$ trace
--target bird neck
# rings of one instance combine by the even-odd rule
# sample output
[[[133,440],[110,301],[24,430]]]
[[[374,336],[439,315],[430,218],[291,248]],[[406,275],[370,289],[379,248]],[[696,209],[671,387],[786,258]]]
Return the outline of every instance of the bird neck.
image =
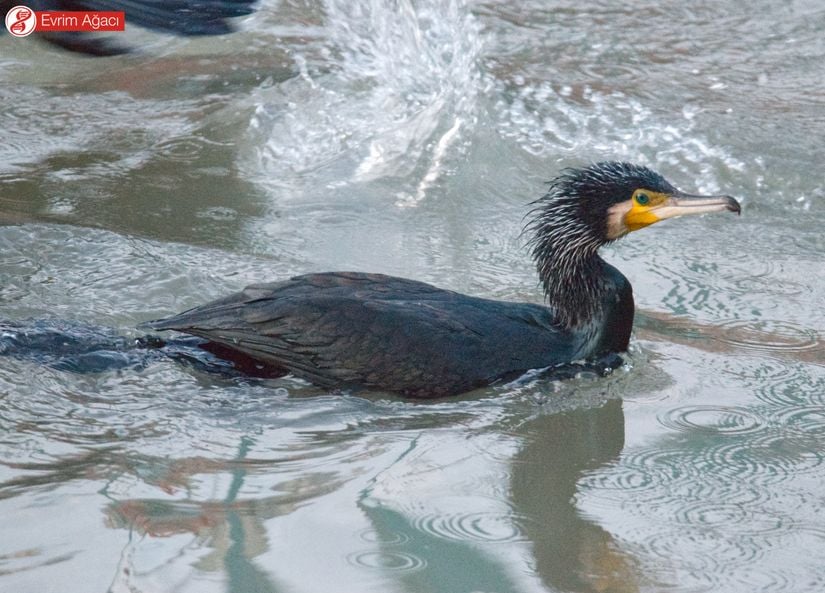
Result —
[[[595,250],[582,253],[569,250],[560,249],[547,251],[537,258],[537,266],[548,304],[553,308],[560,323],[568,329],[575,330],[587,325],[598,324],[604,313],[605,294],[610,288],[606,272],[606,263]]]

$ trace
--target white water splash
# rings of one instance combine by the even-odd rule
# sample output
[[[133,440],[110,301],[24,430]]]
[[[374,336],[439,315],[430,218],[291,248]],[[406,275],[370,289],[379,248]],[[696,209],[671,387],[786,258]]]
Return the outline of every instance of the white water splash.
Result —
[[[256,176],[268,185],[289,185],[291,189],[368,183],[394,177],[402,205],[413,205],[422,199],[448,166],[447,157],[457,155],[456,145],[464,128],[463,122],[473,119],[481,77],[477,62],[483,45],[479,27],[463,0],[412,2],[408,0],[354,2],[327,0],[324,4],[326,37],[320,54],[328,56],[324,63],[297,55],[302,75],[279,86],[262,90],[250,128],[256,150]]]
[[[496,105],[502,135],[515,141],[525,150],[537,156],[548,154],[570,155],[578,160],[620,159],[659,167],[664,163],[673,168],[684,168],[693,163],[698,169],[692,177],[701,178],[705,185],[696,189],[711,192],[719,191],[723,187],[711,163],[728,171],[743,171],[746,165],[723,148],[714,146],[698,129],[695,107],[687,106],[680,117],[665,121],[640,101],[617,90],[607,93],[585,86],[573,100],[571,90],[564,87],[557,91],[551,83],[543,82],[523,85],[516,91],[509,90],[507,81],[498,81],[500,97],[511,97],[508,102],[500,98]]]

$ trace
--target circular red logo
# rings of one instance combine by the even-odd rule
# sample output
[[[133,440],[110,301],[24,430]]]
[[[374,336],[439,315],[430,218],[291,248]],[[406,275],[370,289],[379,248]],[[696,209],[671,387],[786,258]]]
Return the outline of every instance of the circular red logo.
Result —
[[[33,10],[25,6],[15,6],[8,11],[5,18],[5,24],[8,31],[15,37],[23,37],[27,36],[33,32],[35,28],[37,20],[36,16]]]

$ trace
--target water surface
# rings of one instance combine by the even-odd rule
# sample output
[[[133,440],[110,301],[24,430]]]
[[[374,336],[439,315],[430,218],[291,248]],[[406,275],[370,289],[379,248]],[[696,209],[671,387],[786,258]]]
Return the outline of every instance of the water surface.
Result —
[[[668,221],[609,247],[605,256],[633,282],[639,312],[627,366],[607,377],[501,385],[430,404],[406,401],[384,394],[333,395],[294,379],[262,381],[215,376],[169,361],[99,374],[79,375],[0,356],[0,589],[18,592],[152,591],[209,592],[341,591],[814,592],[825,589],[825,452],[825,239],[825,153],[825,13],[820,2],[699,2],[522,2],[269,1],[230,38],[183,40],[129,31],[141,54],[92,61],[28,41],[0,38],[0,308],[2,321],[52,318],[106,326],[133,337],[136,323],[181,310],[255,282],[311,271],[350,269],[403,275],[485,297],[541,302],[541,293],[520,232],[528,205],[560,168],[606,158],[650,164],[685,191],[730,193],[743,199],[744,215]]]

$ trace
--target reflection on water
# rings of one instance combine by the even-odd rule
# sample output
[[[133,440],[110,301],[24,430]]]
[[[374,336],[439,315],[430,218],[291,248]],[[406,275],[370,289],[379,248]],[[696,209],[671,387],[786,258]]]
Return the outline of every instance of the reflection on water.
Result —
[[[528,206],[559,167],[617,157],[653,165],[685,190],[734,193],[746,205],[742,219],[673,220],[618,243],[605,254],[633,283],[639,311],[628,364],[608,377],[523,381],[424,405],[377,394],[361,397],[332,395],[294,379],[256,380],[210,374],[166,359],[83,376],[10,355],[0,361],[0,590],[65,592],[69,582],[96,591],[319,591],[505,591],[777,591],[803,593],[825,590],[825,521],[820,490],[825,474],[825,285],[822,275],[825,186],[821,177],[825,48],[820,2],[755,2],[744,14],[739,3],[642,2],[620,7],[601,1],[520,2],[283,0],[264,3],[238,34],[214,41],[147,38],[143,54],[93,61],[3,36],[0,47],[0,332],[35,319],[109,327],[128,344],[137,322],[194,306],[253,282],[331,268],[395,273],[487,297],[538,302],[537,280],[519,235]]]
[[[131,533],[113,589],[131,590],[159,576],[134,570],[155,553],[144,538],[169,542],[166,567],[152,570],[174,574],[172,565],[184,559],[203,573],[223,573],[230,591],[275,591],[295,576],[288,562],[272,564],[267,560],[278,546],[279,522],[313,504],[324,506],[322,499],[340,497],[348,488],[357,493],[355,504],[357,532],[338,533],[334,528],[325,537],[346,540],[353,550],[341,557],[307,559],[307,548],[289,549],[298,562],[309,563],[320,580],[329,578],[333,570],[349,571],[354,584],[370,575],[392,575],[402,591],[475,591],[484,587],[499,591],[522,591],[530,582],[508,562],[524,567],[535,557],[538,573],[549,587],[565,590],[638,591],[632,559],[620,551],[610,534],[579,514],[574,500],[578,482],[583,475],[617,459],[624,439],[621,401],[611,399],[597,407],[558,412],[538,410],[537,416],[512,428],[506,438],[484,425],[496,412],[483,403],[467,421],[482,431],[473,441],[452,428],[458,418],[448,410],[410,410],[403,427],[388,430],[365,402],[358,425],[312,436],[310,457],[293,450],[265,460],[254,455],[264,449],[264,439],[241,436],[236,457],[224,461],[202,458],[178,459],[170,463],[142,461],[165,468],[143,479],[154,486],[159,496],[139,499],[118,499],[107,506],[105,526]],[[379,449],[351,451],[366,434],[374,434],[380,441],[401,440],[407,446],[390,455]],[[437,470],[451,476],[437,487],[420,481],[421,472],[434,474]],[[222,497],[199,497],[204,481],[221,484]],[[314,517],[317,522],[336,524],[335,516]],[[316,453],[326,448],[337,464]],[[444,440],[431,438],[429,433],[445,431]],[[101,461],[87,458],[76,463],[98,465]],[[262,483],[270,483],[268,496],[260,492]],[[117,486],[105,489],[115,499]],[[476,468],[477,472],[462,471],[462,466]],[[174,542],[180,535],[189,536],[179,544]],[[426,430],[414,427],[418,423],[430,425]],[[65,474],[64,479],[79,479],[75,474]],[[110,454],[109,463],[123,453]],[[355,463],[361,471],[346,468]]]
[[[531,519],[527,523],[529,541],[533,542],[537,571],[551,590],[574,591],[609,591],[624,592],[639,591],[645,578],[638,574],[633,557],[626,553],[610,533],[582,514],[576,503],[577,486],[582,478],[616,462],[624,446],[624,420],[621,401],[613,400],[598,408],[543,415],[527,425],[525,445],[514,459],[512,482],[512,499],[517,508]]]

